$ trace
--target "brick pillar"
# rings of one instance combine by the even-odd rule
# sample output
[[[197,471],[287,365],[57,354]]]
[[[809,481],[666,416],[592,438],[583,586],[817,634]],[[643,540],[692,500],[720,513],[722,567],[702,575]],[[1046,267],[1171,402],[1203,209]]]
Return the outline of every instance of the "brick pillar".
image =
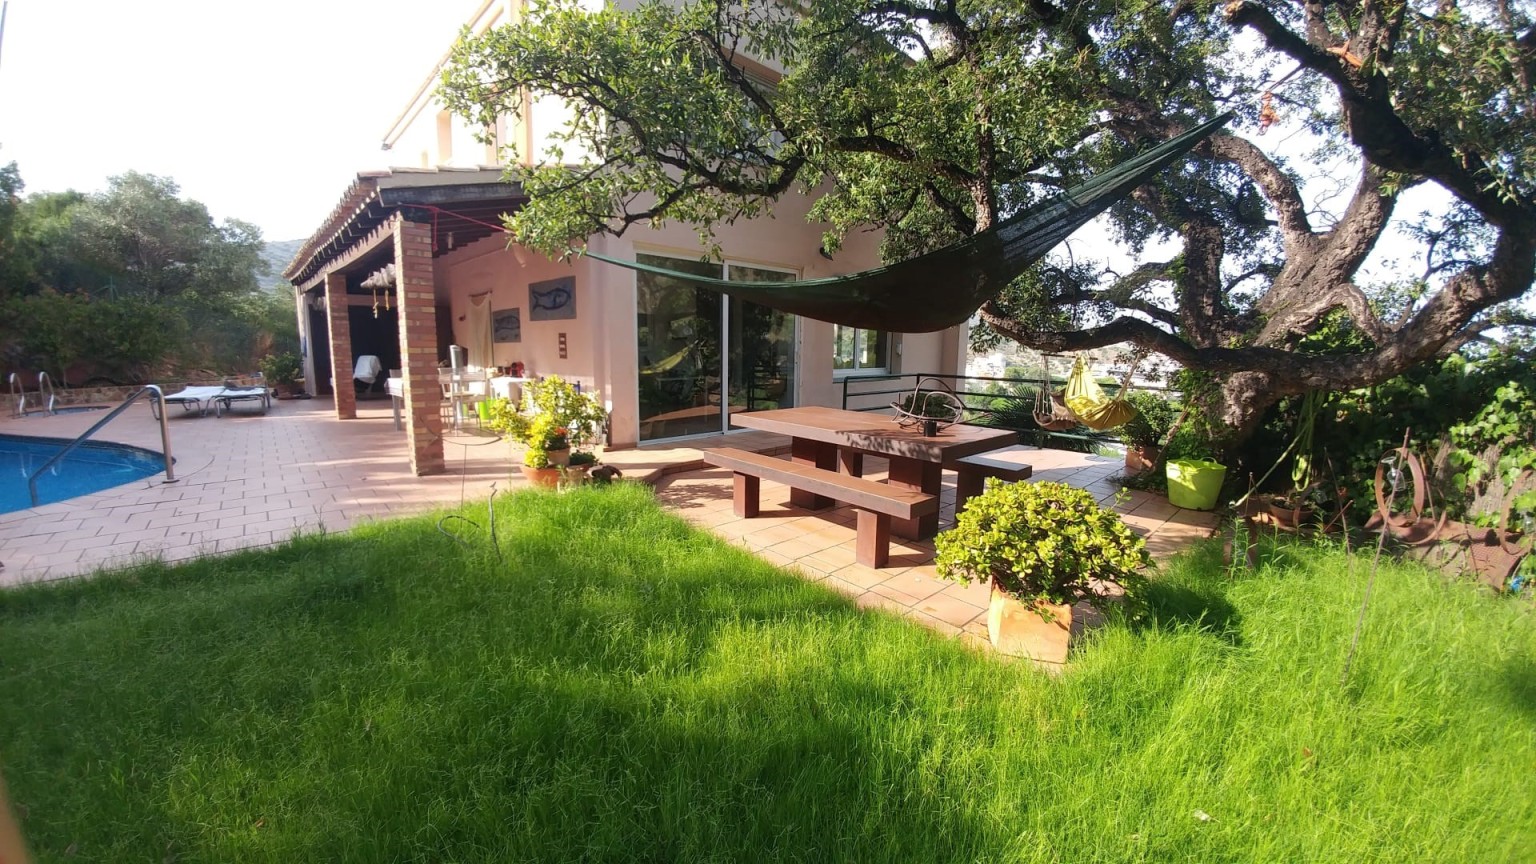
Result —
[[[405,395],[405,416],[413,472],[418,475],[445,473],[441,409],[442,398],[437,366],[438,352],[431,227],[427,224],[410,222],[397,215],[394,224],[394,237],[400,341]]]
[[[348,298],[346,294],[346,276],[342,273],[327,273],[325,277],[325,292],[331,361],[330,373],[333,378],[333,384],[336,415],[338,419],[355,419],[357,415],[355,390],[352,385],[353,360],[350,333]],[[317,370],[316,374],[325,374],[326,370]],[[312,382],[317,389],[319,382]]]

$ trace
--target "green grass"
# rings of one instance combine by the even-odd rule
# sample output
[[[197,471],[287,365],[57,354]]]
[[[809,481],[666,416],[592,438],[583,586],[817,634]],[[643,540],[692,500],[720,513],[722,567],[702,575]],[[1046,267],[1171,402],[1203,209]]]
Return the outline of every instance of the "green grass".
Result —
[[[89,582],[0,593],[0,757],[29,838],[42,861],[983,861],[1526,862],[1536,853],[1536,635],[1529,604],[1499,600],[1410,567],[1383,566],[1350,686],[1338,682],[1368,564],[1325,549],[1281,548],[1262,571],[1230,581],[1209,547],[1175,564],[1157,581],[1156,622],[1101,630],[1059,678],[983,655],[886,614],[860,614],[844,598],[780,572],[663,514],[642,489],[512,496],[500,506],[501,564],[482,533],[461,522],[469,550],[438,534],[431,519],[408,520],[181,567],[150,566]]]

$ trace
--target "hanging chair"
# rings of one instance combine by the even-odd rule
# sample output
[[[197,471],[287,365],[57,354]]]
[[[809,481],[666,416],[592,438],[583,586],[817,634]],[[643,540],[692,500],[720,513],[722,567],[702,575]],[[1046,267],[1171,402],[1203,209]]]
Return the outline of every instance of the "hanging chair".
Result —
[[[1067,405],[1083,425],[1095,431],[1104,431],[1121,426],[1138,416],[1138,410],[1125,398],[1137,364],[1133,362],[1120,387],[1119,395],[1114,398],[1107,397],[1089,372],[1088,367],[1082,357],[1077,357],[1066,386],[1064,397]]]
[[[600,261],[725,294],[784,312],[857,328],[910,333],[933,332],[961,324],[1061,241],[1178,159],[1231,119],[1231,111],[1144,152],[959,243],[897,263],[845,276],[784,282],[740,282],[691,274],[587,251],[583,254]]]
[[[1043,355],[1044,372],[1042,385],[1037,391],[1033,419],[1038,426],[1046,431],[1055,432],[1067,431],[1079,425],[1079,419],[1065,401],[1063,391],[1051,392],[1051,381],[1049,355]]]

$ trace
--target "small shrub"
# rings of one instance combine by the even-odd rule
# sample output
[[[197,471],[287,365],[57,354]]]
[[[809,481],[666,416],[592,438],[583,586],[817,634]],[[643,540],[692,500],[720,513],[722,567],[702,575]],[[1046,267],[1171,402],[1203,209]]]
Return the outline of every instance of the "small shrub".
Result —
[[[1127,399],[1138,411],[1138,415],[1117,430],[1118,438],[1128,447],[1143,449],[1157,447],[1168,433],[1177,417],[1179,408],[1173,401],[1157,394],[1145,391],[1138,391],[1130,394]]]
[[[297,357],[292,352],[281,352],[283,353],[265,355],[259,362],[259,367],[265,380],[271,385],[292,385],[300,376],[300,365]]]
[[[1097,606],[1103,599],[1094,582],[1114,582],[1124,587],[1128,599],[1137,598],[1145,581],[1139,570],[1149,561],[1144,542],[1113,512],[1101,507],[1088,492],[1061,483],[1049,482],[1000,484],[995,482],[981,495],[971,498],[954,528],[936,536],[937,566],[940,576],[962,582],[994,580],[998,588],[1048,616],[1040,603],[1063,604],[1085,599]]]

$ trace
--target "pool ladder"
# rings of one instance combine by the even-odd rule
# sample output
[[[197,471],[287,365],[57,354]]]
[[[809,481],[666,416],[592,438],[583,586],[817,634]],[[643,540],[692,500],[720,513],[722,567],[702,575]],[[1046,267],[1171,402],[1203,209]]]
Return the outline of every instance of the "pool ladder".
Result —
[[[39,413],[51,415],[56,414],[57,398],[51,380],[46,371],[39,371],[38,376],[38,387],[37,394],[41,408]],[[18,373],[13,372],[8,375],[9,387],[13,402],[12,418],[21,418],[28,415],[27,402],[28,394]]]
[[[65,446],[28,477],[28,486],[32,506],[39,506],[40,500],[37,488],[38,479],[57,463],[123,412],[137,400],[147,395],[153,398],[159,406],[158,417],[161,432],[166,483],[176,483],[173,466],[173,459],[167,422],[168,414],[165,409],[165,398],[161,389],[155,385],[147,385],[127,397],[124,401],[86,431]],[[13,391],[17,382],[13,380]],[[16,377],[12,372],[12,380]]]
[[[27,415],[26,403],[27,395],[24,385],[18,373],[10,372],[8,378],[9,389],[13,404],[12,413],[12,418],[21,418]]]

